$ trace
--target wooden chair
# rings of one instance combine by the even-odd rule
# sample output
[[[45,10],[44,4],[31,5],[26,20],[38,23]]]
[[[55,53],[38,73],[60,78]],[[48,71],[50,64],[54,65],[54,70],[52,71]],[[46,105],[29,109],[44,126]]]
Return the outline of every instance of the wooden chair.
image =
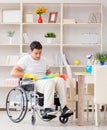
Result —
[[[92,115],[91,113],[92,117],[93,118],[91,118],[93,122],[94,120],[94,77],[92,76],[86,76],[85,79],[85,98],[86,104],[87,118],[87,122],[89,119],[89,111],[92,111]]]
[[[99,124],[99,111],[100,113],[99,105],[103,105],[107,104],[107,65],[103,65],[105,66],[96,66],[94,73],[94,97],[95,111],[95,125],[98,126]]]
[[[70,91],[69,89],[70,94],[71,106],[74,112],[75,108],[75,104],[78,100],[78,96],[76,90],[76,80],[74,77],[73,79],[72,72],[70,65],[67,65],[65,66],[68,79],[69,87]],[[76,116],[77,118],[77,114],[76,112]]]

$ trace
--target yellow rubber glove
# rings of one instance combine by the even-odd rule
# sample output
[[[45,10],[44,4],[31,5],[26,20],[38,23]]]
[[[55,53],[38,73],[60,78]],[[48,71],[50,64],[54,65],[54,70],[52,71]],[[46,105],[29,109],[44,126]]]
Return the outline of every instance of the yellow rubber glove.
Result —
[[[35,75],[27,73],[25,73],[23,77],[24,78],[31,78],[36,81],[37,80],[39,79],[35,76]]]

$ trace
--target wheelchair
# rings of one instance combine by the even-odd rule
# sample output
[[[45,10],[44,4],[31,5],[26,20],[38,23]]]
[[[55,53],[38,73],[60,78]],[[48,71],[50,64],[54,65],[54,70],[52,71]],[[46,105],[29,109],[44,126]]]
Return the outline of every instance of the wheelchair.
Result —
[[[32,111],[31,121],[32,125],[34,125],[36,121],[36,115],[37,115],[44,121],[49,121],[56,117],[56,115],[50,115],[46,118],[43,118],[42,116],[44,112],[43,105],[43,101],[44,99],[43,94],[40,93],[36,91],[36,87],[35,82],[31,79],[21,79],[19,85],[20,83],[20,85],[11,89],[8,94],[6,100],[6,111],[9,118],[9,119],[15,123],[21,122],[24,118],[28,110]],[[59,121],[64,124],[65,123],[69,122],[68,121],[69,116],[61,116],[61,114],[59,117]],[[58,98],[56,94],[55,95],[54,101],[55,107],[55,109],[58,110],[58,106],[60,106],[59,98]]]

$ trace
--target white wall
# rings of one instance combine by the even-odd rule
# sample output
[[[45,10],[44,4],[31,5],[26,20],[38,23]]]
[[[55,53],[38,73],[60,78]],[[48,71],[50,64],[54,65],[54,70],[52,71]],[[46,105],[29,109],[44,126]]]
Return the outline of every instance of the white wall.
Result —
[[[103,0],[103,50],[107,51],[107,12],[106,14],[107,10],[107,0]]]

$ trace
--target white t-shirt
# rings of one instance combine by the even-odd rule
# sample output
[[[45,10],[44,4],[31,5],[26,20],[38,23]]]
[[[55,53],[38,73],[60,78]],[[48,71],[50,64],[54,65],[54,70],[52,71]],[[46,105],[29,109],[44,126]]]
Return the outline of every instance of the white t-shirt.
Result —
[[[24,71],[26,73],[34,74],[35,75],[39,78],[41,78],[46,75],[46,70],[49,69],[49,68],[47,64],[46,59],[42,57],[41,58],[40,60],[35,60],[30,56],[32,55],[25,55],[27,56],[23,56],[18,62],[17,65],[21,67]]]

